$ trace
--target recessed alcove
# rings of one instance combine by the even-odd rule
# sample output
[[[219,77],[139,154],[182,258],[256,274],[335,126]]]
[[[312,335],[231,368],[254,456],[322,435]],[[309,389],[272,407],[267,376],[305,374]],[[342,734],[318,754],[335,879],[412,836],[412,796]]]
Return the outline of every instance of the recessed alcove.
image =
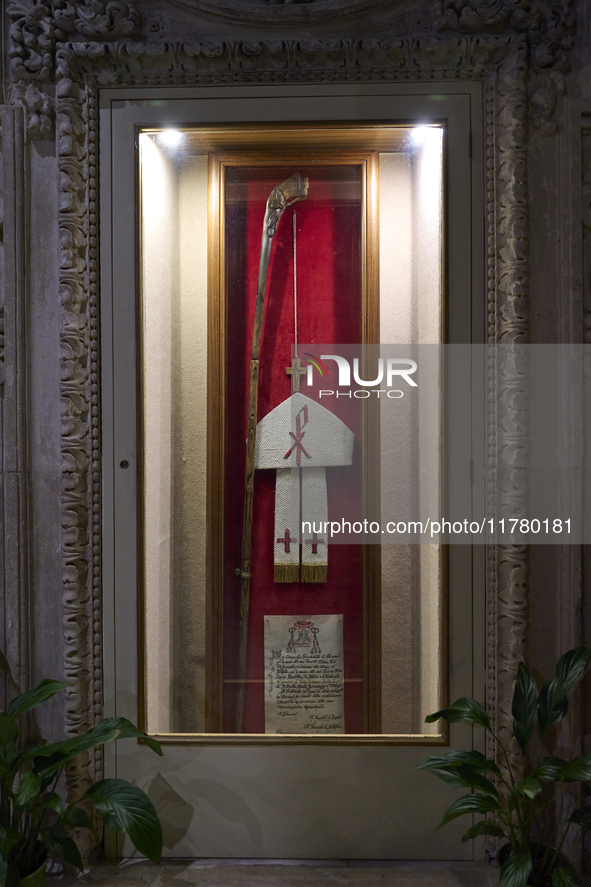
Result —
[[[6,64],[1,112],[3,216],[1,250],[2,552],[5,618],[0,637],[16,683],[24,690],[43,677],[64,677],[71,687],[38,725],[47,741],[84,731],[104,714],[141,718],[143,657],[138,496],[138,354],[139,232],[136,140],[140,130],[321,124],[384,125],[426,121],[444,126],[444,293],[458,298],[458,312],[443,311],[449,342],[584,341],[590,325],[588,190],[591,122],[587,5],[533,3],[528,20],[516,19],[509,4],[377,2],[280,3],[196,0],[149,0],[105,5],[83,0],[66,11],[48,2],[12,4],[3,11]],[[143,747],[102,751],[73,760],[66,781],[71,797],[104,775],[123,774],[170,803],[167,854],[191,857],[280,858],[457,859],[485,853],[460,843],[460,828],[433,833],[433,824],[451,796],[435,799],[413,767],[429,750],[397,733],[309,737],[301,745],[270,734],[172,734],[160,773]],[[425,623],[406,612],[438,663],[427,664],[427,677],[440,668],[452,697],[464,694],[482,698],[499,732],[510,730],[512,674],[524,658],[547,675],[559,654],[591,636],[587,603],[589,555],[578,546],[477,546],[452,553],[442,619]],[[491,396],[490,411],[474,445],[485,448],[493,414],[512,483],[495,504],[527,501],[527,470],[518,459],[528,446],[517,404],[524,402],[525,378],[511,371]],[[210,624],[180,610],[176,626],[194,640],[192,668],[199,671]],[[397,667],[391,673],[389,698],[428,699],[433,686],[409,685]],[[195,362],[206,319],[197,312],[193,325],[173,330]],[[586,419],[576,415],[562,444],[566,453],[584,451]],[[169,610],[149,640],[162,658],[171,654]],[[199,541],[181,584],[193,605],[193,576],[203,571],[203,544]],[[207,479],[195,476],[195,499],[183,503],[183,524],[192,529]],[[570,737],[584,749],[586,707],[574,702]],[[473,738],[454,726],[448,738],[436,733],[420,741],[467,747]],[[401,264],[380,283],[396,297],[400,280],[423,272]],[[183,250],[206,240],[202,216],[191,217]],[[408,568],[384,561],[404,555],[390,551],[381,557],[382,580]],[[204,290],[203,266],[182,285],[192,294]],[[389,651],[408,667],[408,632]],[[423,573],[437,572],[441,562],[424,550]],[[108,856],[129,851],[110,836],[105,847]],[[190,713],[191,729],[202,725],[200,698]],[[450,640],[440,649],[432,642],[434,627]],[[149,349],[162,345],[157,329],[150,329]],[[565,501],[576,503],[579,490],[564,488]],[[152,673],[161,700],[160,688],[170,676]],[[197,373],[194,393],[197,400],[206,397]],[[574,842],[567,849],[573,860],[582,853]],[[197,206],[204,195],[195,187],[190,196]],[[152,231],[155,250],[167,241]],[[161,262],[153,283],[166,276]]]

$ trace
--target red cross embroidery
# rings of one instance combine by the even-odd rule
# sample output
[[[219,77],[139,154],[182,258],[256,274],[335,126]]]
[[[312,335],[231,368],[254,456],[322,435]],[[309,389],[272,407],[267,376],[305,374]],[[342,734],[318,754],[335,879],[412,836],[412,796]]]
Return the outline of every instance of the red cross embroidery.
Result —
[[[289,529],[286,528],[284,538],[278,538],[277,541],[279,543],[284,543],[285,548],[285,552],[290,553],[290,543],[296,544],[298,539],[291,537]]]
[[[297,465],[301,465],[301,453],[303,452],[307,458],[311,458],[310,454],[308,453],[303,445],[302,440],[305,433],[303,429],[308,423],[308,407],[306,406],[296,415],[296,434],[292,431],[288,432],[294,441],[294,442],[283,458],[287,459],[291,454],[296,446],[297,448],[296,459]],[[304,422],[302,427],[301,418],[302,411],[304,414]]]
[[[312,543],[312,553],[315,554],[318,552],[318,544],[324,544],[325,540],[318,538],[316,532],[314,531],[312,539],[305,539],[305,543]]]

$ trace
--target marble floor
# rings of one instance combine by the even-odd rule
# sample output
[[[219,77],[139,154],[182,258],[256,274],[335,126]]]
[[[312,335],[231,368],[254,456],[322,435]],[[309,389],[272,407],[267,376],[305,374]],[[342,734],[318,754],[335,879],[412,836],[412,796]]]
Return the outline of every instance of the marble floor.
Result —
[[[118,864],[96,864],[81,876],[53,875],[46,880],[47,887],[79,887],[84,884],[90,887],[259,887],[360,887],[494,887],[498,882],[498,870],[485,864],[433,862],[332,861],[328,862],[274,861],[252,860],[243,861],[215,860],[172,860],[156,865],[143,861],[125,860]]]
[[[76,876],[53,874],[46,879],[47,887],[159,887],[355,887],[496,887],[498,883],[498,869],[482,863],[445,862],[375,861],[325,861],[211,860],[166,860],[156,865],[143,860],[132,859],[110,864],[95,864],[83,874]],[[591,887],[591,878],[584,878],[585,887]]]

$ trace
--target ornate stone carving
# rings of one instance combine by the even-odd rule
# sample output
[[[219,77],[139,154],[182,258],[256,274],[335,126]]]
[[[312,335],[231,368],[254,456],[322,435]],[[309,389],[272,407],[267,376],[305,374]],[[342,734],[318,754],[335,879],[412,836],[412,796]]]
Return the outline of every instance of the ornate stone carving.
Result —
[[[56,46],[80,37],[87,38],[113,39],[130,36],[139,30],[139,16],[133,5],[126,2],[104,2],[100,0],[86,0],[74,3],[67,0],[15,0],[7,6],[7,12],[12,22],[10,31],[11,47],[9,52],[12,74],[16,80],[31,80],[48,81],[53,71]]]
[[[441,30],[458,30],[468,33],[498,33],[510,31],[529,34],[537,45],[554,40],[563,40],[567,29],[572,38],[573,17],[572,12],[573,0],[559,0],[551,5],[538,0],[534,0],[526,7],[518,0],[435,0],[435,26]]]
[[[527,192],[527,142],[526,45],[522,39],[501,64],[497,73],[495,87],[486,91],[488,240],[487,253],[488,277],[488,326],[490,343],[505,346],[501,353],[491,348],[489,359],[489,451],[491,455],[489,466],[488,511],[501,517],[508,508],[512,516],[525,514],[527,502],[527,357],[521,345],[528,339],[529,256]],[[526,546],[498,545],[488,551],[487,702],[498,732],[509,748],[511,744],[511,698],[517,664],[524,659],[527,627],[528,550]]]
[[[529,80],[528,91],[531,108],[531,123],[547,135],[556,131],[556,125],[552,120],[558,96],[564,92],[564,74],[569,70],[567,56],[573,45],[575,23],[573,11],[573,0],[560,0],[554,3],[547,3],[542,0],[533,0],[526,8],[517,0],[437,0],[435,7],[435,27],[441,30],[457,31],[461,33],[502,33],[523,34],[527,39]]]
[[[150,40],[161,38],[165,39],[170,27],[170,19],[165,13],[159,12],[153,12],[144,16],[143,23],[143,30],[146,37]]]
[[[206,41],[193,45],[159,43],[148,45],[144,43],[94,44],[69,43],[60,48],[56,55],[57,76],[74,79],[92,76],[99,85],[124,84],[218,83],[323,81],[375,81],[397,79],[445,79],[452,77],[482,78],[494,59],[502,59],[512,47],[512,38],[458,37],[451,40],[443,38],[364,39],[348,40]]]
[[[98,38],[105,40],[128,37],[139,31],[139,15],[133,6],[128,3],[97,0],[86,0],[80,3],[72,3],[67,0],[16,0],[7,6],[7,13],[11,21],[10,35],[11,43],[9,53],[11,71],[14,81],[11,98],[20,102],[26,110],[28,135],[33,138],[47,138],[53,134],[52,98],[37,86],[27,85],[32,81],[49,86],[54,75],[56,49],[67,41],[83,38]]]
[[[17,0],[7,6],[7,13],[12,22],[10,33],[11,46],[9,52],[12,74],[15,80],[25,81],[34,79],[44,81],[48,80],[52,72],[54,50],[57,39],[52,0],[40,0],[31,4],[25,0]]]
[[[103,2],[103,0],[86,0],[86,2],[76,4],[76,18],[74,22],[74,27],[79,34],[87,38],[103,38],[128,37],[139,31],[140,18],[138,12],[132,4],[125,2]]]
[[[498,77],[498,103],[496,122],[499,134],[497,141],[497,274],[497,299],[498,343],[512,344],[526,341],[528,332],[528,262],[529,256],[527,188],[527,122],[525,45],[522,41],[501,65]]]
[[[574,22],[570,0],[549,4],[536,0],[526,12],[516,0],[437,0],[434,12],[434,29],[457,31],[464,34],[526,36],[531,74],[528,88],[534,125],[547,133],[555,130],[552,119],[558,95],[564,90],[563,74],[568,70],[567,55],[572,45]],[[8,14],[12,21],[10,57],[12,74],[16,81],[48,82],[53,75],[56,56],[60,48],[87,39],[122,42],[140,33],[140,15],[131,3],[99,0],[85,0],[81,3],[72,3],[67,0],[15,0],[8,7]],[[331,19],[338,8],[338,15],[366,13],[391,6],[383,0],[269,0],[226,0],[222,4],[208,0],[174,0],[175,5],[220,18],[278,22],[278,14],[283,22]],[[266,45],[276,56],[278,45],[282,46],[283,66],[310,49],[310,45],[321,41],[310,41],[251,43],[241,44],[221,41],[209,47],[206,43],[196,47],[197,53],[211,51],[217,56],[232,55],[237,62],[241,56],[259,56]],[[169,17],[158,11],[148,11],[142,29],[148,39],[164,39],[171,23]],[[34,111],[37,118],[29,133],[37,138],[49,131],[49,99],[38,98]],[[332,42],[341,43],[341,49],[359,50],[363,41],[325,41],[325,49]],[[309,68],[311,64],[302,58],[302,68]],[[394,47],[397,41],[389,37],[389,44]],[[187,47],[183,47],[187,56],[193,55]],[[93,53],[100,52],[100,45],[96,45]]]
[[[62,542],[65,678],[71,683],[67,693],[66,722],[68,733],[74,735],[89,727],[101,715],[100,558],[100,491],[97,224],[97,106],[95,93],[86,86],[62,79],[57,85],[58,117],[57,137],[60,191],[59,207],[60,265],[62,448]],[[68,769],[68,790],[72,797],[78,796],[101,771],[101,758],[96,753],[92,761],[77,758]]]
[[[53,134],[54,115],[53,102],[50,96],[41,90],[33,83],[18,82],[10,85],[9,90],[10,99],[13,104],[21,104],[25,112],[26,128],[27,136],[32,139],[51,138]]]

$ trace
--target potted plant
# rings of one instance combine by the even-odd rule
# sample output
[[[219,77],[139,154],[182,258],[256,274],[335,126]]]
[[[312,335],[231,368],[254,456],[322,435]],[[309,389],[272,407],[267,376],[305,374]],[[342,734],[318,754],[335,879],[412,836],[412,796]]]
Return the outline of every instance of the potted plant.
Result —
[[[446,811],[438,828],[464,814],[480,813],[489,816],[468,829],[462,840],[467,841],[481,835],[488,835],[505,840],[499,851],[500,887],[571,887],[583,884],[573,865],[561,852],[567,834],[572,824],[591,829],[591,804],[575,808],[564,822],[556,822],[558,838],[553,840],[544,835],[545,816],[550,809],[558,817],[558,800],[566,783],[591,780],[591,753],[568,760],[544,753],[550,729],[564,718],[568,709],[567,694],[580,681],[591,658],[591,649],[581,645],[563,655],[557,663],[555,675],[539,689],[530,670],[521,664],[518,669],[512,702],[513,734],[521,753],[513,756],[492,729],[489,718],[482,705],[472,698],[462,697],[449,707],[428,716],[425,721],[430,723],[442,718],[451,723],[470,722],[482,726],[494,738],[503,767],[476,750],[456,750],[441,756],[429,756],[416,768],[429,771],[450,785],[472,789],[473,793],[458,798]]]
[[[162,848],[162,831],[160,822],[152,802],[140,788],[122,779],[105,779],[91,786],[85,794],[66,806],[56,789],[66,764],[81,753],[93,747],[119,738],[139,737],[158,754],[162,754],[159,744],[124,718],[107,718],[91,728],[87,733],[54,743],[28,745],[23,742],[17,722],[20,716],[46,701],[69,685],[63,682],[45,679],[35,689],[12,700],[5,711],[0,712],[0,884],[9,887],[35,887],[43,882],[48,852],[54,853],[82,871],[83,863],[79,849],[69,830],[78,828],[93,829],[92,819],[79,803],[89,800],[105,824],[112,829],[125,831],[141,854],[156,862],[160,859]]]

